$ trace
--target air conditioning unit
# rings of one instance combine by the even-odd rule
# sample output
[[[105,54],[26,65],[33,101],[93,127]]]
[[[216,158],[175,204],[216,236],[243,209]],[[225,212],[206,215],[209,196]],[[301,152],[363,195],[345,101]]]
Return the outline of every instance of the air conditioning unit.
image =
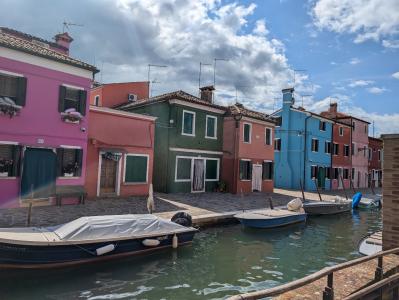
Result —
[[[137,101],[137,95],[135,94],[130,94],[129,92],[128,96],[128,100],[129,102],[133,102]]]

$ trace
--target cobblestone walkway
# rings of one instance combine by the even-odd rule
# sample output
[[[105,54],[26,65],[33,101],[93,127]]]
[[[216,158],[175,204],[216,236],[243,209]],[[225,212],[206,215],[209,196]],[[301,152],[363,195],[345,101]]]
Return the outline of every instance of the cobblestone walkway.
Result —
[[[155,213],[164,217],[170,217],[177,211],[185,210],[193,216],[197,216],[243,210],[256,209],[269,207],[269,199],[271,196],[274,206],[286,205],[291,200],[296,197],[302,197],[301,192],[288,190],[276,189],[274,193],[254,193],[243,195],[236,195],[224,193],[176,194],[155,194]],[[131,197],[124,199],[117,199],[109,198],[86,201],[85,205],[44,206],[33,207],[31,218],[31,226],[50,226],[65,223],[83,216],[122,214],[136,214],[147,213],[146,202],[146,197]],[[0,209],[0,227],[19,227],[26,226],[27,218],[28,208]],[[323,200],[333,199],[336,194],[343,196],[343,191],[334,191],[332,192],[324,192],[322,195]],[[319,200],[318,193],[306,193],[305,196],[307,200]],[[362,191],[368,193],[372,193],[369,191]]]

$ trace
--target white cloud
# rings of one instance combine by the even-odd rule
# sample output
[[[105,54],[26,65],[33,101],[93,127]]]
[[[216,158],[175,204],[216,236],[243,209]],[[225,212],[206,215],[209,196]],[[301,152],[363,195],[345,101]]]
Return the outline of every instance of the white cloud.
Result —
[[[380,94],[388,90],[384,88],[374,87],[369,87],[371,88],[367,88],[367,90],[369,93],[376,94]]]
[[[395,72],[397,73],[393,73],[392,76],[393,78],[394,76],[394,78],[399,80],[399,72]]]
[[[339,33],[349,33],[355,35],[354,42],[361,43],[367,40],[379,41],[386,37],[390,38],[399,33],[399,0],[317,0],[312,8],[311,13],[316,27]]]
[[[383,46],[387,48],[398,49],[399,49],[399,40],[383,40],[382,43]]]
[[[255,27],[253,31],[255,34],[262,35],[267,35],[269,32],[266,26],[265,20],[257,20],[255,24]]]
[[[374,81],[368,80],[353,80],[355,81],[351,81],[348,85],[348,86],[353,88],[354,87],[361,87],[369,85],[373,83],[374,83]]]
[[[362,61],[360,59],[355,57],[356,58],[352,58],[349,62],[351,65],[355,65],[360,63]]]

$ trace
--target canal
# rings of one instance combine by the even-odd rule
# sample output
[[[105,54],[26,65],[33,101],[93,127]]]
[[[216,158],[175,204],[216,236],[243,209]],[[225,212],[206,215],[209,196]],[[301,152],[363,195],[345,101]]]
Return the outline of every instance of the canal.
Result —
[[[127,259],[59,270],[25,271],[0,271],[0,299],[7,299],[185,299],[222,299],[233,294],[272,287],[304,276],[325,267],[359,257],[357,250],[359,240],[367,234],[382,229],[382,224],[380,211],[361,211],[354,214],[344,214],[333,216],[309,218],[306,224],[271,230],[253,230],[243,229],[239,224],[206,229],[197,234],[192,247],[182,247],[176,251],[170,250],[147,256],[138,256]]]

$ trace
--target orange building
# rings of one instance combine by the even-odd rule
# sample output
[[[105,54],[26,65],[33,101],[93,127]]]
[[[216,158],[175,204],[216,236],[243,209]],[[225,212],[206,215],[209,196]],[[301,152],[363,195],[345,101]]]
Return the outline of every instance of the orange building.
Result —
[[[155,124],[156,117],[149,116],[126,112],[110,108],[126,102],[128,95],[132,95],[130,101],[134,101],[148,96],[148,86],[146,82],[135,83],[105,84],[92,90],[90,94],[89,125],[88,136],[86,182],[85,186],[89,198],[100,197],[122,197],[142,195],[147,195],[152,182]]]
[[[253,191],[266,192],[273,192],[274,151],[273,144],[275,123],[267,115],[247,109],[241,103],[237,103],[228,107],[223,126],[223,151],[222,180],[226,183],[228,192],[235,193],[249,193]]]

